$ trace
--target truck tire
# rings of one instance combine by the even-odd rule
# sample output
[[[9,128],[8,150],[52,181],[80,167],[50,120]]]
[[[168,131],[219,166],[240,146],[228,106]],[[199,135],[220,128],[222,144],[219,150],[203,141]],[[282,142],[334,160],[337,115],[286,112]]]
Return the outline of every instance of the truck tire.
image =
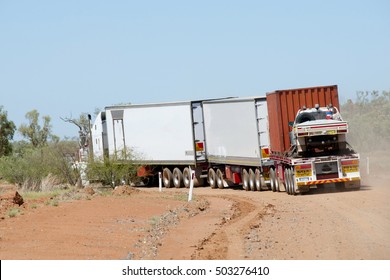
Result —
[[[276,175],[275,176],[275,190],[276,192],[280,192],[281,179]]]
[[[183,174],[183,183],[185,188],[189,188],[190,187],[191,175],[190,168],[186,167],[185,169],[184,167]]]
[[[172,179],[173,176],[171,171],[169,170],[171,169],[165,168],[163,170],[162,178],[163,184],[165,188],[171,188],[173,184]]]
[[[262,190],[265,186],[265,182],[264,178],[261,174],[261,171],[257,168],[255,171],[255,186],[257,191],[262,191]]]
[[[242,172],[242,185],[244,190],[248,191],[249,189],[249,174],[247,170],[245,169],[243,169]]]
[[[294,171],[291,167],[290,170],[290,195],[295,195],[297,193],[296,190],[295,180],[294,175],[295,177],[294,172]]]
[[[216,174],[214,170],[215,169],[210,168],[208,172],[208,182],[211,188],[214,189],[217,187],[216,184]]]
[[[177,188],[181,188],[183,185],[183,175],[182,171],[178,168],[174,168],[173,173],[173,185]]]
[[[285,171],[285,181],[286,193],[289,194],[290,194],[291,190],[290,191],[291,187],[291,170],[288,168],[286,168]]]
[[[216,176],[216,184],[219,189],[223,189],[224,187],[224,177],[222,171],[219,169],[217,169]]]
[[[269,174],[270,172],[270,183],[271,189],[274,193],[276,190],[275,184],[276,186],[275,180],[276,182],[275,170],[272,168],[271,167]]]
[[[255,171],[254,173],[253,169],[249,169],[249,186],[251,191],[255,191],[256,190],[255,179]]]

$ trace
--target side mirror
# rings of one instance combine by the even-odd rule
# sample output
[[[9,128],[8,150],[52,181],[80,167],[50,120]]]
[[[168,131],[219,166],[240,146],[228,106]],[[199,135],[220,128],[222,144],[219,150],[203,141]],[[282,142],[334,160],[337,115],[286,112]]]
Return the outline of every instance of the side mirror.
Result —
[[[293,127],[294,123],[295,122],[292,121],[288,122],[288,126]]]

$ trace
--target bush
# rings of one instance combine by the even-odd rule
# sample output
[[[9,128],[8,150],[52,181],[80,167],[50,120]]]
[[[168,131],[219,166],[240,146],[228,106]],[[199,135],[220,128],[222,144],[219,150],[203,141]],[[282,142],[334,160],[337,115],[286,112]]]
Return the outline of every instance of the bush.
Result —
[[[72,155],[71,151],[77,151],[77,143],[70,143],[58,142],[60,143],[51,144],[47,146],[38,148],[33,148],[29,145],[22,144],[17,147],[12,155],[0,158],[0,175],[9,182],[16,184],[25,191],[29,190],[34,191],[50,191],[53,186],[65,183],[74,185],[77,181],[79,174],[72,167]]]
[[[126,151],[116,154],[102,158],[98,159],[92,159],[88,161],[87,168],[87,176],[90,181],[97,181],[102,183],[105,185],[110,185],[113,187],[124,183],[129,185],[138,182],[137,171],[140,165],[136,163],[137,161],[137,157],[132,150],[126,150]]]
[[[17,208],[14,208],[10,209],[7,213],[8,216],[10,217],[14,217],[20,214],[22,214],[21,210]]]

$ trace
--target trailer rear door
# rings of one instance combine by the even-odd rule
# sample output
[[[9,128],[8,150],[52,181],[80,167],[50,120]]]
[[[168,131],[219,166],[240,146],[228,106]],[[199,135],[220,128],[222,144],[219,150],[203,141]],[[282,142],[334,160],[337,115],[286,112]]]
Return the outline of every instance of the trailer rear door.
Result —
[[[266,99],[262,98],[263,99],[256,99],[255,101],[256,113],[257,123],[257,127],[259,142],[260,153],[263,164],[265,162],[264,161],[269,159],[269,148],[270,144],[269,135],[268,130],[269,132],[268,123],[268,115]]]
[[[196,162],[202,162],[206,161],[205,140],[204,124],[203,113],[203,109],[202,102],[193,102],[192,105],[192,117],[193,121],[194,139],[194,150],[196,154]]]
[[[126,147],[125,142],[124,128],[123,121],[123,110],[114,110],[116,111],[111,111],[113,123],[114,141],[114,147],[115,153],[122,152],[123,152],[125,147]]]

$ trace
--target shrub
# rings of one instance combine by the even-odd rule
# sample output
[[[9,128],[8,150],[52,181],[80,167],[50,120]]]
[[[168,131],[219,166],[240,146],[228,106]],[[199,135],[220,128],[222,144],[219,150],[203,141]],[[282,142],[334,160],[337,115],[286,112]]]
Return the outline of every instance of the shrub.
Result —
[[[110,185],[113,187],[124,183],[129,185],[138,182],[137,171],[140,165],[136,163],[138,161],[136,156],[130,149],[125,152],[120,153],[120,155],[116,154],[102,158],[98,159],[90,159],[87,165],[87,175],[90,181],[97,181],[102,183],[105,185]]]
[[[60,184],[75,184],[79,175],[77,171],[72,168],[72,151],[77,151],[77,143],[66,142],[53,143],[45,147],[33,148],[29,145],[24,144],[16,145],[15,151],[12,155],[0,158],[0,176],[4,177],[8,182],[16,184],[24,191],[49,191],[54,187]]]
[[[20,209],[16,208],[13,208],[9,210],[7,214],[9,217],[14,217],[21,213]]]

